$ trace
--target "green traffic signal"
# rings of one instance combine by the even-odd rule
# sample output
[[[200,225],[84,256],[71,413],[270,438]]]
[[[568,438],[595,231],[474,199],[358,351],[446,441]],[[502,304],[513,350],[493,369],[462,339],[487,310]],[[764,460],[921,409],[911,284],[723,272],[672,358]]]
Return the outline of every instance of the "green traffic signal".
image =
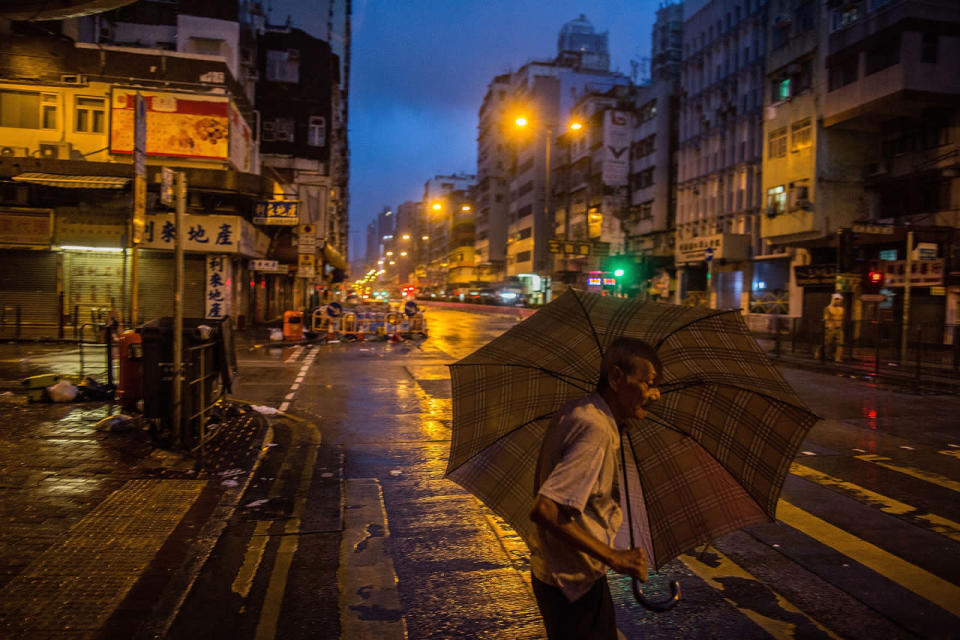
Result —
[[[626,271],[622,268],[616,268],[614,272],[614,276],[618,278],[624,276],[625,272]]]

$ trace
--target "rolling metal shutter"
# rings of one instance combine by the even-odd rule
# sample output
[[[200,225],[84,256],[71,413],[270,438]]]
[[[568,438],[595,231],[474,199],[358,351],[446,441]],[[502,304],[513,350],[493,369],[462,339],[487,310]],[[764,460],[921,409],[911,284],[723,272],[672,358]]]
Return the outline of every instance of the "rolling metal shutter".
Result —
[[[64,256],[64,272],[65,314],[77,314],[79,324],[104,322],[112,309],[119,317],[122,313],[126,292],[124,280],[125,261],[124,254],[119,252],[67,251]]]
[[[58,325],[57,266],[57,254],[49,251],[3,250],[0,254],[0,305],[4,314],[3,321],[6,326],[15,323],[15,308],[20,306],[21,322],[25,324]]]
[[[140,254],[139,269],[138,324],[160,317],[173,315],[174,267],[174,257],[172,252],[142,250]],[[184,262],[184,317],[205,317],[205,255],[186,255]]]

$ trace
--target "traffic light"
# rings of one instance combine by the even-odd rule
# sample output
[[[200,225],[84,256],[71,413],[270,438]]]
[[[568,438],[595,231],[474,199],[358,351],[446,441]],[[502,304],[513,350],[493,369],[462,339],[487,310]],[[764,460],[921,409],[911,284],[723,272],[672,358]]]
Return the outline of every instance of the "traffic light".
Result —
[[[884,273],[881,271],[874,268],[868,271],[865,275],[862,285],[862,292],[868,294],[879,294],[884,285]]]

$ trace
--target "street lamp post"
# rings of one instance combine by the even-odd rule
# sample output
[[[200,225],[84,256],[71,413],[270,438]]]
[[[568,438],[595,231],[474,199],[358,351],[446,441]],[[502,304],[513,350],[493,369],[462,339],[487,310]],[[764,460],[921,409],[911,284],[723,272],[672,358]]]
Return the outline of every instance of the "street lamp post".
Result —
[[[553,225],[554,221],[552,215],[551,170],[551,156],[554,128],[554,124],[549,122],[542,122],[546,138],[545,145],[544,203],[543,207],[544,223]],[[529,125],[529,121],[524,115],[515,119],[515,125],[521,129]],[[574,121],[569,124],[567,128],[570,131],[579,132],[583,126],[580,122]],[[566,216],[564,228],[565,239],[569,239],[569,210]],[[547,287],[544,287],[544,302],[548,302],[547,297]]]

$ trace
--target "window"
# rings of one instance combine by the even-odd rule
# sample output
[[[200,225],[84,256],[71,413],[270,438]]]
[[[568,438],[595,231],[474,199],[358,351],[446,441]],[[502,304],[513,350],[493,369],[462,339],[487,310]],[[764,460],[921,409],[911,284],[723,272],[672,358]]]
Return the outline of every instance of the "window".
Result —
[[[531,251],[527,251],[519,252],[516,256],[516,262],[527,262],[531,260]]]
[[[307,145],[312,146],[321,147],[325,146],[325,118],[322,116],[310,116],[308,126],[308,140]]]
[[[653,218],[653,200],[649,200],[640,204],[639,213],[639,220],[649,220]]]
[[[520,187],[517,192],[517,197],[520,197],[532,191],[534,187],[533,181],[529,181]]]
[[[790,141],[791,151],[795,152],[802,149],[809,148],[812,144],[812,125],[810,117],[791,124],[791,139]]]
[[[858,57],[855,55],[837,61],[830,65],[828,69],[828,82],[829,90],[832,91],[857,81],[858,77]]]
[[[900,60],[900,45],[899,34],[895,37],[878,44],[866,50],[865,69],[865,76],[869,75],[898,64]]]
[[[273,120],[264,120],[262,127],[262,141],[267,142],[273,141],[280,142],[294,142],[294,123],[292,119],[282,118],[278,118]]]
[[[790,30],[791,26],[789,22],[780,22],[782,23],[775,24],[771,32],[771,46],[773,50],[785,47],[789,40]]]
[[[267,50],[266,72],[267,80],[274,82],[282,82],[295,83],[299,82],[299,50],[293,49],[280,51],[276,50]]]
[[[781,128],[770,133],[768,140],[768,158],[778,158],[785,157],[786,153],[787,141],[786,128]]]
[[[525,205],[517,210],[517,219],[525,217],[532,213],[532,205]]]
[[[55,94],[42,94],[38,92],[7,90],[0,90],[0,127],[8,127],[34,129],[56,129],[57,103],[57,98]]]
[[[783,184],[769,189],[767,190],[767,215],[774,215],[785,211],[786,201],[786,193]]]
[[[846,27],[856,22],[859,18],[859,7],[855,5],[842,10],[834,11],[831,17],[831,30],[835,31]]]
[[[815,25],[816,6],[814,0],[808,0],[798,6],[795,12],[795,24],[797,32],[800,33],[814,29]]]
[[[782,77],[773,80],[771,86],[771,101],[775,103],[789,99],[791,95],[790,90],[791,81],[789,77]]]
[[[75,101],[75,128],[76,132],[90,133],[105,133],[105,98],[82,97],[78,96]]]
[[[520,240],[526,239],[531,237],[532,233],[532,227],[526,227],[519,231],[517,239]]]
[[[921,62],[928,63],[936,63],[938,60],[938,34],[934,33],[923,33],[922,37],[921,58]]]

